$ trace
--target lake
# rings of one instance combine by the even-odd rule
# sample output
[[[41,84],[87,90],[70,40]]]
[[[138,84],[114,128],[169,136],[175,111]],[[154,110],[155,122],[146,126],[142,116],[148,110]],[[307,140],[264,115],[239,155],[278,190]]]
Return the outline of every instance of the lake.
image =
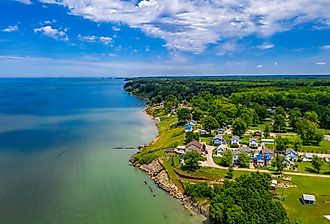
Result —
[[[128,160],[136,151],[129,149],[120,149],[150,142],[158,134],[155,125],[143,112],[143,102],[138,98],[128,95],[123,89],[124,80],[115,79],[48,79],[0,79],[0,224],[7,224],[157,224],[201,224],[203,219],[184,210],[178,201],[170,197],[153,183],[146,174],[128,164]],[[154,192],[150,192],[143,180],[148,181]]]

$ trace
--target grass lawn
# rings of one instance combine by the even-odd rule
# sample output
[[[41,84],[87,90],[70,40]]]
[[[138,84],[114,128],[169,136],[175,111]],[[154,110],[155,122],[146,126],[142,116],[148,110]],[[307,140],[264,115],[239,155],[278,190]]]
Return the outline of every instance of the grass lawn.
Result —
[[[330,141],[323,140],[320,144],[320,146],[302,146],[300,150],[302,152],[308,152],[319,153],[330,154]]]
[[[315,171],[311,163],[309,162],[299,162],[295,164],[299,165],[298,166],[298,172],[303,173],[316,173],[316,169]],[[330,169],[329,164],[325,163],[324,163],[322,167],[321,166],[320,174],[330,174]],[[328,187],[330,188],[330,186]],[[330,189],[328,190],[330,191]]]
[[[292,176],[292,183],[298,186],[297,188],[283,189],[278,189],[277,192],[283,193],[284,197],[283,205],[286,208],[290,218],[296,220],[301,220],[305,224],[315,224],[330,223],[322,216],[326,215],[330,215],[330,179],[326,178],[312,177]],[[317,201],[315,206],[302,205],[299,200],[302,194],[314,194]]]
[[[178,145],[183,145],[185,135],[182,127],[172,128],[170,128],[171,124],[175,123],[177,122],[177,118],[173,117],[163,117],[159,123],[157,124],[159,132],[159,136],[157,141],[153,142],[150,146],[145,148],[144,151],[151,151],[160,149],[173,148],[177,146]]]

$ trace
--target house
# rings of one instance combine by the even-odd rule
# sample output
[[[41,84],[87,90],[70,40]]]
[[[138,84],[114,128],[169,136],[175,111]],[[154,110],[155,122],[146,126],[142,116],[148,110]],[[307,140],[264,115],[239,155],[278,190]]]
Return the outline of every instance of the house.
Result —
[[[270,188],[271,190],[275,190],[277,185],[277,180],[273,179],[270,184]]]
[[[285,153],[286,157],[286,159],[292,162],[296,162],[298,160],[298,156],[299,156],[297,152],[291,148],[287,148]]]
[[[165,150],[165,153],[171,155],[176,154],[176,152],[175,148],[169,148]]]
[[[255,138],[250,138],[249,141],[249,146],[253,148],[257,148],[258,146],[258,140]]]
[[[179,159],[179,163],[182,163],[180,164],[185,165],[185,162],[184,157],[182,157]]]
[[[214,145],[227,144],[227,141],[222,137],[224,136],[218,135],[214,137],[213,140],[212,139]]]
[[[187,132],[192,132],[193,131],[193,127],[190,125],[186,125],[184,126],[184,130],[187,134]]]
[[[245,147],[240,147],[239,149],[239,153],[244,152],[242,153],[246,153],[249,157],[251,155],[252,151],[249,147],[243,146]]]
[[[206,135],[210,133],[204,129],[200,129],[199,132],[201,135]]]
[[[185,148],[187,150],[185,151],[190,151],[194,150],[201,154],[204,152],[204,145],[199,142],[195,140],[187,144]]]
[[[225,134],[225,130],[223,129],[218,129],[217,131],[218,135],[222,135]]]
[[[197,121],[193,120],[190,120],[189,123],[189,125],[194,126],[198,125],[197,124]]]
[[[184,146],[177,146],[175,150],[176,153],[179,154],[184,154],[186,151],[186,147]]]
[[[262,137],[262,131],[260,130],[254,130],[253,133],[254,136],[258,137]]]
[[[305,153],[304,156],[303,161],[306,162],[311,162],[313,157],[313,153]]]
[[[216,152],[214,156],[219,157],[221,157],[223,152],[227,150],[226,146],[224,145],[219,145],[216,150]]]
[[[271,165],[271,160],[273,159],[274,153],[274,149],[270,149],[266,148],[261,150],[260,151],[256,150],[252,159],[255,165],[259,167],[267,166]]]
[[[301,198],[302,203],[305,205],[315,205],[316,201],[316,199],[314,195],[304,194],[303,194]]]
[[[240,137],[238,136],[233,136],[231,139],[231,145],[239,145],[240,141]]]
[[[269,161],[273,159],[274,153],[274,149],[272,148],[265,148],[261,150],[262,154],[264,155],[265,159]]]
[[[261,139],[261,142],[264,144],[275,144],[275,140],[273,139]]]

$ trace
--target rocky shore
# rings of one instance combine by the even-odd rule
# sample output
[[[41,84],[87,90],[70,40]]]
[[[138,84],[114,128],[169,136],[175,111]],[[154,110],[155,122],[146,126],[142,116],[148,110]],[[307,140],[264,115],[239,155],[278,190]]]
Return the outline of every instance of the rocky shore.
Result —
[[[145,164],[140,166],[138,165],[139,168],[144,171],[148,173],[153,181],[162,189],[168,193],[171,196],[179,200],[180,200],[181,204],[188,210],[202,215],[206,217],[208,217],[208,206],[207,204],[197,203],[193,202],[190,197],[185,196],[179,189],[170,179],[167,173],[162,164],[160,159],[156,159],[147,165]]]

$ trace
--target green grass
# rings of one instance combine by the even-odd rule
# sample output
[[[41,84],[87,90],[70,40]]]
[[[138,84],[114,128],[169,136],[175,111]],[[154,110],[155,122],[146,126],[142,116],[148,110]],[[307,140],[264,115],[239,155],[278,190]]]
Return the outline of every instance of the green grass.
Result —
[[[299,162],[295,164],[299,165],[298,166],[298,172],[301,173],[318,173],[314,169],[311,163],[309,162]],[[321,166],[320,174],[330,174],[330,168],[328,163],[324,163],[322,167]]]
[[[302,152],[308,152],[319,153],[330,154],[330,141],[323,140],[320,144],[320,146],[302,146],[300,150]]]
[[[278,189],[277,192],[283,193],[284,199],[283,204],[286,209],[288,213],[290,218],[294,220],[301,220],[305,224],[311,224],[318,223],[316,224],[329,223],[323,216],[326,215],[330,215],[330,179],[326,178],[312,177],[292,176],[292,183],[298,186],[297,188],[283,189]],[[300,203],[299,199],[303,193],[310,194],[314,194],[317,201],[315,206],[311,206],[303,205]]]

